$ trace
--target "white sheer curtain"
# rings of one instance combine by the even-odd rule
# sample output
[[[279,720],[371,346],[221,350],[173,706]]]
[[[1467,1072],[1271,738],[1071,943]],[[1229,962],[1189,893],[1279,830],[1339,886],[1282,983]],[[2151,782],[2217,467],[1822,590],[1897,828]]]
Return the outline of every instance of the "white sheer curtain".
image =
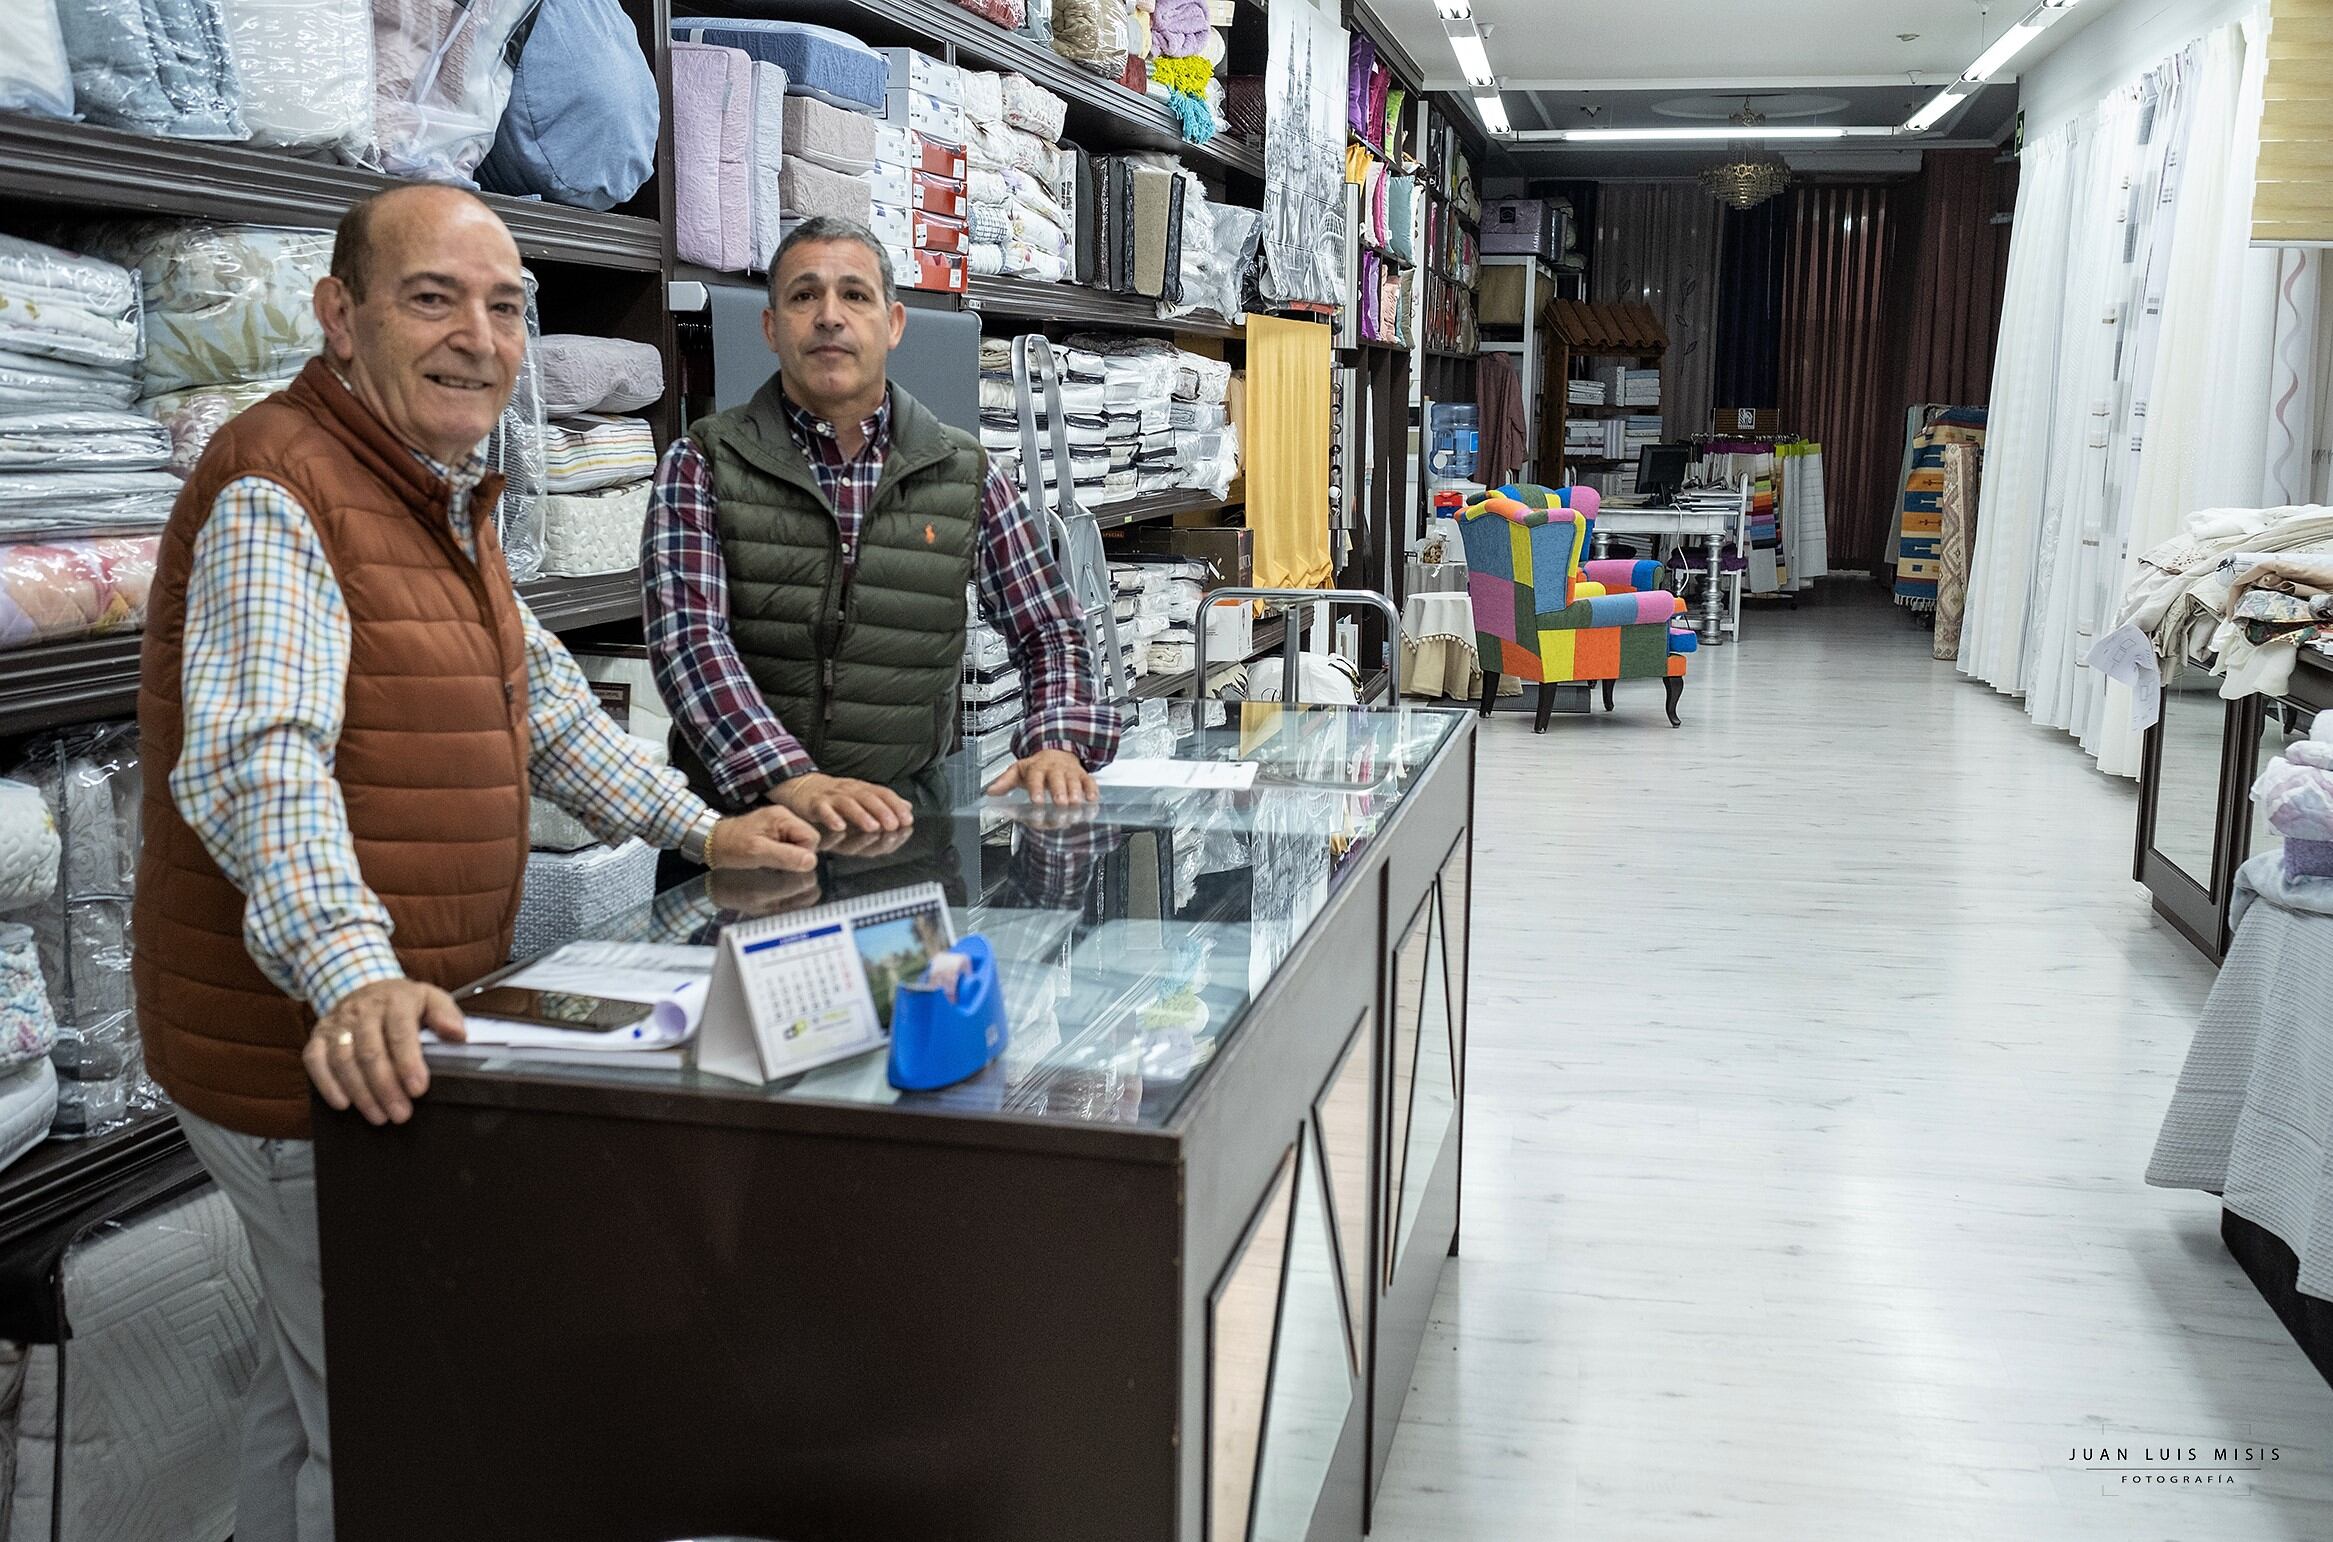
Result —
[[[2317,263],[2292,264],[2249,248],[2249,216],[2265,54],[2265,9],[2246,24],[2216,30],[2063,130],[2028,147],[1996,368],[1984,486],[1959,669],[2019,697],[2038,724],[2068,730],[2111,774],[2136,775],[2139,738],[2130,728],[2128,692],[2097,677],[2083,662],[2094,638],[2113,626],[2138,554],[2158,543],[2199,507],[2260,504],[2271,465],[2307,465],[2316,443],[2271,442],[2280,340],[2295,348],[2280,378],[2288,399],[2314,398],[2323,388],[2315,364]],[[2306,435],[2313,411],[2295,412],[2293,434]]]

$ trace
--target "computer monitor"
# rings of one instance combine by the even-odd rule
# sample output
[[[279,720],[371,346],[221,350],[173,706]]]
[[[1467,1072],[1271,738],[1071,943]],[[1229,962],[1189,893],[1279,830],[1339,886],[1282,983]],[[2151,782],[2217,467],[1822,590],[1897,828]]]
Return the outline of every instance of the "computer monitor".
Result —
[[[1636,478],[1636,492],[1651,503],[1663,504],[1673,501],[1683,487],[1690,459],[1690,447],[1683,444],[1655,444],[1643,446],[1640,450]]]

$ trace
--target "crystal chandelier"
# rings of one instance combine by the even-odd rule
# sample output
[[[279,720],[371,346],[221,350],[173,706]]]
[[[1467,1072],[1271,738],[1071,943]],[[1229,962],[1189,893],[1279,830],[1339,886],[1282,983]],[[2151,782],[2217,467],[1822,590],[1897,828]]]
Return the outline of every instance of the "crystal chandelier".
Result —
[[[1747,141],[1734,145],[1732,160],[1703,170],[1700,180],[1706,192],[1735,210],[1748,210],[1777,196],[1791,184],[1792,174],[1781,156],[1758,150]],[[1734,125],[1746,129],[1758,127],[1767,120],[1745,100],[1742,110],[1729,119]]]

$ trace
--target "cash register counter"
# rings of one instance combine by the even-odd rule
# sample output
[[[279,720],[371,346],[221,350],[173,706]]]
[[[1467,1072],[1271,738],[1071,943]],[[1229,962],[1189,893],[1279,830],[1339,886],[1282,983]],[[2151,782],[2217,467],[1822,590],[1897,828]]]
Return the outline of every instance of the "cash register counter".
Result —
[[[384,1131],[319,1111],[317,1149],[339,1536],[346,1542],[478,1537],[642,1542],[730,1533],[785,1542],[1081,1542],[1357,1538],[1389,1453],[1441,1270],[1457,1247],[1464,1085],[1474,719],[1466,712],[1248,706],[1223,726],[1145,752],[1261,763],[1252,791],[1111,791],[1097,814],[937,794],[898,849],[830,855],[814,883],[721,875],[667,893],[614,937],[704,942],[737,917],[933,879],[948,886],[959,931],[987,934],[1003,961],[1013,1049],[979,1078],[936,1094],[888,1089],[881,1055],[758,1088],[699,1072],[437,1057],[432,1090],[408,1126]]]

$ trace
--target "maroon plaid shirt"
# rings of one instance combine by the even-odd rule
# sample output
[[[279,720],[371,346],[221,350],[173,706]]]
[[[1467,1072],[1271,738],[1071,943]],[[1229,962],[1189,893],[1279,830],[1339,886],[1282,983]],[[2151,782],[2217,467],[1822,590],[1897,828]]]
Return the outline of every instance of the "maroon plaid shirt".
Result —
[[[643,540],[646,634],[655,681],[684,735],[705,761],[720,795],[735,807],[752,805],[785,778],[818,769],[800,742],[779,720],[746,670],[730,635],[728,589],[710,466],[685,436],[669,446],[658,469]],[[1014,746],[1023,757],[1042,749],[1068,749],[1090,768],[1104,764],[1114,755],[1122,728],[1117,711],[1094,700],[1089,652],[1076,600],[1016,486],[992,465],[984,483],[974,576],[983,614],[1004,638],[1025,683],[1027,710]],[[855,564],[865,518],[891,447],[892,410],[890,394],[863,426],[867,442],[857,457],[843,457],[832,424],[785,400],[788,422],[836,518],[845,569]]]

